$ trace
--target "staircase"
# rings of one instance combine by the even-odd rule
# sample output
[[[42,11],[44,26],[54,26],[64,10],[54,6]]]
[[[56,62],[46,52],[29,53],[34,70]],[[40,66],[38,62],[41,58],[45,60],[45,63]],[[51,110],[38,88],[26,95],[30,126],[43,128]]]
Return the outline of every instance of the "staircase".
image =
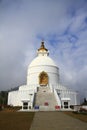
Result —
[[[49,87],[47,86],[41,86],[38,88],[38,92],[36,93],[35,100],[35,106],[39,106],[39,109],[43,111],[46,110],[55,110],[55,106],[58,105],[56,100],[55,97],[54,93],[52,92],[51,91]]]

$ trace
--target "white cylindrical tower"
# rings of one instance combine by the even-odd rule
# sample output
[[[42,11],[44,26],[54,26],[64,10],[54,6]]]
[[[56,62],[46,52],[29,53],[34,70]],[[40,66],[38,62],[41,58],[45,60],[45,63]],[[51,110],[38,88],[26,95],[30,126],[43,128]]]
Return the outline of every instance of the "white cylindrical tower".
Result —
[[[55,85],[59,83],[59,69],[52,59],[49,57],[49,51],[45,48],[43,40],[41,43],[41,47],[38,49],[37,53],[37,57],[32,61],[28,67],[27,80],[27,85],[48,85],[50,84]]]

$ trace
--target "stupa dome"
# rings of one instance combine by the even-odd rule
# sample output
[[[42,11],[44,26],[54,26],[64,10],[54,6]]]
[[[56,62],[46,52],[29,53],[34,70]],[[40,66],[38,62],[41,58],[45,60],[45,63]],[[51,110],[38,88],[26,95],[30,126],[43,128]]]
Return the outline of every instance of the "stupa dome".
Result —
[[[59,69],[53,60],[49,57],[49,52],[47,48],[46,50],[46,48],[43,41],[42,40],[40,48],[37,50],[37,54],[36,58],[33,59],[33,60],[28,67],[27,79],[27,83],[28,85],[31,84],[39,84],[39,78],[41,74],[45,73],[47,75],[48,79],[49,79],[48,84],[57,84],[59,81]]]
[[[29,66],[29,67],[40,66],[45,66],[43,65],[52,66],[57,66],[55,63],[50,57],[46,56],[39,56],[37,57],[33,60]]]
[[[57,66],[53,60],[49,57],[49,53],[47,48],[46,50],[43,40],[41,43],[41,47],[39,48],[37,52],[38,56],[30,63],[29,67],[40,66],[44,66],[45,65],[50,66],[48,65],[52,66],[56,66],[57,68]]]

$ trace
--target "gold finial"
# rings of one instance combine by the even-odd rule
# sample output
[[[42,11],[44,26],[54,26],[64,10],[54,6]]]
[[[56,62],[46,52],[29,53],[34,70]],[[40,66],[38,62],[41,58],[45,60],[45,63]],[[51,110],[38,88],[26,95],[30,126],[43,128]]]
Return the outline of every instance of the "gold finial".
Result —
[[[41,46],[38,50],[38,51],[42,50],[42,51],[46,50],[44,51],[49,51],[45,48],[44,43],[44,41],[42,39]]]

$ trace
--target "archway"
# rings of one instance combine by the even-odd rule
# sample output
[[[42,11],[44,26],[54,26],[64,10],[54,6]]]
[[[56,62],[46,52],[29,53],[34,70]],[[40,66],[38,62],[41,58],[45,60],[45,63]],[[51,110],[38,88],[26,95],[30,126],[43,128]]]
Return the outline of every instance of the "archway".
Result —
[[[45,85],[45,87],[48,83],[48,74],[46,72],[42,71],[39,75],[39,85],[43,85],[41,86]]]

